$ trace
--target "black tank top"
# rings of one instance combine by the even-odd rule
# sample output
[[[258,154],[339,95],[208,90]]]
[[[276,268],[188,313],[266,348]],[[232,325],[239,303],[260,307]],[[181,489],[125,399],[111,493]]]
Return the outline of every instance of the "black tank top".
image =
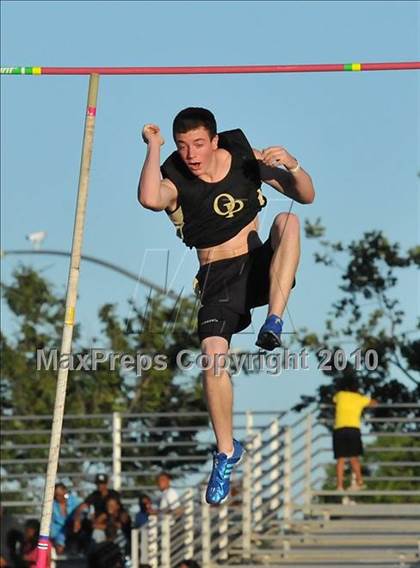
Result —
[[[224,179],[215,183],[206,182],[192,174],[177,152],[172,153],[162,165],[161,170],[163,178],[170,179],[178,189],[177,208],[172,212],[166,211],[177,230],[177,234],[188,247],[205,248],[218,245],[232,238],[253,219],[266,204],[266,200],[261,191],[261,181],[258,162],[248,141],[240,128],[220,133],[218,146],[227,150],[232,156],[230,170]]]

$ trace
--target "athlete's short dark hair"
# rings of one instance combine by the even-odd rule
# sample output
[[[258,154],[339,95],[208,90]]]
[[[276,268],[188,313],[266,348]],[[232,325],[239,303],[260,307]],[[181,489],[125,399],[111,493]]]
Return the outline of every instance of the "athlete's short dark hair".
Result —
[[[212,112],[204,108],[198,107],[188,107],[188,108],[181,110],[176,116],[173,122],[173,138],[175,139],[176,134],[185,133],[200,127],[204,127],[208,132],[211,140],[217,133],[217,127],[216,120]]]

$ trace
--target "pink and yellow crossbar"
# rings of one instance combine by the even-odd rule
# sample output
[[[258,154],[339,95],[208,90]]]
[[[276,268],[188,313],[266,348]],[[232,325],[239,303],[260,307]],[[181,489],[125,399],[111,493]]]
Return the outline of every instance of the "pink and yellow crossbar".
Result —
[[[195,66],[161,67],[1,67],[1,75],[88,75],[92,74],[107,75],[173,75],[196,74],[229,74],[276,73],[336,72],[388,71],[393,70],[413,70],[420,69],[420,61],[403,62],[361,63],[292,65],[251,65],[229,66]]]

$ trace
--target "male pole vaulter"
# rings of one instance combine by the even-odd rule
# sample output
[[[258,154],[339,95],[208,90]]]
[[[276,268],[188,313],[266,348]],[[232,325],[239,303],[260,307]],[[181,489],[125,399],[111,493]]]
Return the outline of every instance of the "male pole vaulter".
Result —
[[[153,211],[166,211],[175,225],[179,236],[187,246],[196,248],[200,265],[197,277],[201,302],[198,318],[198,330],[202,352],[213,361],[227,355],[232,335],[244,329],[251,323],[251,308],[268,304],[268,316],[258,335],[256,346],[271,351],[281,345],[282,317],[295,278],[300,252],[299,221],[293,213],[280,213],[275,217],[267,241],[262,243],[258,234],[258,214],[267,202],[261,191],[261,183],[265,182],[281,193],[302,204],[311,204],[314,199],[314,188],[310,177],[291,154],[283,147],[273,146],[261,151],[253,149],[242,131],[237,129],[217,134],[216,119],[210,111],[202,108],[186,108],[174,118],[173,135],[177,150],[160,166],[160,148],[164,141],[158,125],[145,124],[142,135],[148,149],[138,185],[138,197],[142,206]],[[229,495],[230,477],[233,468],[242,458],[244,451],[242,444],[233,438],[232,416],[233,392],[230,376],[225,370],[219,374],[214,365],[204,372],[204,388],[217,445],[205,498],[208,504],[216,505],[225,501]]]

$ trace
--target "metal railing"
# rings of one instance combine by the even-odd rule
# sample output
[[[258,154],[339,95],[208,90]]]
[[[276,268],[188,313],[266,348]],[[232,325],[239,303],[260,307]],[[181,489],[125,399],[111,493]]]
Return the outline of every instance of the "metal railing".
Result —
[[[293,548],[293,538],[288,535],[290,527],[298,522],[304,523],[319,508],[328,517],[328,506],[322,503],[323,498],[342,498],[342,492],[323,490],[322,486],[326,479],[325,469],[332,461],[324,459],[327,452],[331,457],[331,433],[325,430],[325,422],[315,419],[317,408],[312,409],[294,420],[291,413],[275,417],[267,427],[254,432],[249,427],[247,442],[247,456],[238,477],[232,481],[237,492],[229,503],[217,508],[201,504],[201,492],[204,488],[190,489],[183,497],[183,506],[188,513],[190,531],[187,536],[182,526],[184,519],[154,518],[148,530],[143,533],[143,541],[152,543],[153,547],[142,545],[148,553],[143,555],[142,562],[148,563],[153,567],[169,568],[176,565],[182,558],[197,558],[205,568],[231,560],[249,562],[259,550],[258,540],[273,542],[264,554],[276,553],[273,543],[278,539],[281,553],[286,558]],[[387,425],[387,432],[364,433],[368,441],[372,436],[375,440],[375,446],[366,443],[366,458],[377,467],[392,464],[407,470],[407,476],[388,476],[395,483],[408,481],[415,484],[419,477],[411,474],[413,465],[420,469],[420,457],[414,461],[401,461],[397,462],[375,461],[375,453],[393,451],[420,453],[420,433],[395,431],[395,438],[419,439],[419,446],[389,448],[380,445],[381,438],[393,438],[393,433],[389,431],[389,424],[414,424],[418,421],[411,416],[388,420],[368,416],[365,420],[366,425],[381,422]],[[366,490],[357,493],[358,498],[368,499],[373,496],[393,497],[402,496],[407,502],[401,506],[389,505],[379,505],[381,511],[375,513],[374,504],[365,509],[358,507],[362,515],[388,514],[415,515],[420,524],[420,505],[410,505],[410,498],[416,498],[420,504],[420,489]],[[384,477],[373,474],[365,479],[370,483],[384,481]],[[410,405],[410,409],[420,410],[420,405]],[[342,507],[341,503],[330,506]],[[133,568],[138,567],[133,561]]]
[[[94,489],[94,478],[96,473],[106,471],[112,479],[112,487],[117,490],[123,489],[123,494],[127,504],[133,503],[139,491],[155,491],[155,476],[163,469],[170,470],[176,480],[175,485],[178,490],[185,490],[203,476],[202,469],[206,467],[213,441],[207,413],[195,412],[185,417],[178,413],[100,414],[87,416],[66,415],[64,419],[58,479],[81,496]],[[48,459],[49,435],[52,417],[47,415],[29,416],[2,416],[1,421],[1,464],[0,469],[2,500],[3,506],[12,509],[25,516],[38,515],[46,464]],[[276,413],[270,412],[239,412],[234,415],[235,430],[238,436],[245,437],[251,426],[256,431],[262,430]]]
[[[82,479],[109,464],[112,468],[114,489],[122,489],[126,504],[132,504],[137,491],[151,486],[140,482],[148,480],[169,460],[175,460],[183,477],[177,489],[185,488],[177,515],[150,516],[147,526],[132,531],[132,567],[137,568],[141,562],[162,568],[174,567],[184,558],[197,558],[205,568],[231,561],[249,562],[271,550],[288,556],[295,545],[292,528],[319,519],[329,519],[337,510],[344,517],[350,513],[343,506],[340,492],[324,488],[328,473],[326,468],[332,464],[330,422],[328,418],[318,419],[319,408],[313,406],[303,414],[282,412],[274,416],[267,413],[237,413],[235,417],[237,435],[246,441],[247,454],[243,464],[233,471],[231,500],[220,507],[210,507],[202,502],[202,496],[207,479],[202,472],[210,469],[207,452],[211,434],[201,420],[207,420],[205,413],[197,413],[197,425],[179,426],[181,416],[161,414],[166,419],[177,418],[178,426],[147,426],[146,418],[156,420],[156,415],[99,415],[83,419],[73,416],[66,417],[63,440],[62,463],[67,477],[80,487]],[[418,426],[420,409],[419,405],[392,405],[393,417],[377,418],[368,414],[364,421],[365,453],[364,461],[370,473],[365,479],[369,489],[357,493],[358,508],[351,513],[369,517],[398,514],[420,520],[420,432]],[[30,436],[39,431],[46,432],[38,426],[42,419],[47,426],[50,417],[20,417],[19,429],[2,428],[7,456],[2,463],[2,479],[6,473],[3,506],[28,507],[29,500],[18,499],[18,484],[28,487],[39,480],[41,473],[30,470],[44,464],[45,457],[25,458],[24,452],[45,450],[45,442],[30,444]],[[379,497],[390,500],[390,504],[373,505],[369,500]],[[191,432],[191,439],[183,442],[176,438],[177,433]],[[156,433],[164,435],[166,442],[162,445],[162,439],[149,441]],[[31,419],[38,425],[31,431],[24,427]],[[374,486],[392,481],[392,489]],[[90,420],[91,429],[83,427],[81,420]],[[21,435],[25,435],[25,442],[13,444]],[[391,502],[395,496],[403,500],[400,505]],[[392,438],[400,443],[392,447],[387,446]],[[100,436],[99,444],[87,438]],[[85,452],[92,448],[97,452],[93,456]],[[8,491],[13,492],[13,499],[7,499]],[[172,449],[177,449],[178,456],[171,455]],[[187,455],[190,447],[195,455]],[[198,449],[203,449],[197,460]],[[11,457],[14,451],[20,456]],[[271,547],[263,548],[268,541]],[[162,456],[162,446],[167,454]]]

